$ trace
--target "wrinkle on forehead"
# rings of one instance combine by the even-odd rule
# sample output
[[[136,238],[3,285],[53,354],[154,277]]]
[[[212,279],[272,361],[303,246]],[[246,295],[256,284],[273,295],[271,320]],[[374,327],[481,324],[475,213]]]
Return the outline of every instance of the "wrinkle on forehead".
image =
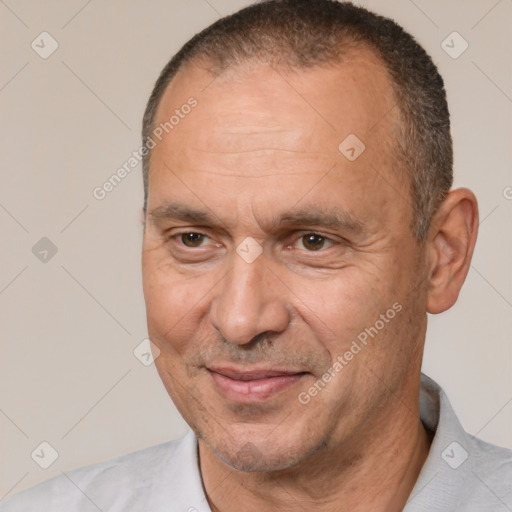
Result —
[[[198,170],[194,170],[194,174],[204,174],[221,177],[235,178],[252,179],[257,179],[273,177],[290,176],[300,176],[309,175],[313,176],[318,173],[313,171],[309,172],[290,172],[284,173],[278,172],[274,172],[267,174],[258,173],[257,175],[242,174],[230,173],[222,173],[218,171]]]

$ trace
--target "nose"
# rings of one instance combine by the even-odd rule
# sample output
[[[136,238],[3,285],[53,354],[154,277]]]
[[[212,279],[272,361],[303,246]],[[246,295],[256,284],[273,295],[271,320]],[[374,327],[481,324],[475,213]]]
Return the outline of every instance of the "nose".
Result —
[[[257,336],[267,332],[274,333],[284,331],[290,322],[290,316],[286,304],[286,289],[284,285],[270,268],[263,253],[257,259],[249,263],[235,253],[233,257],[231,268],[219,284],[218,290],[211,303],[210,310],[210,320],[212,324],[228,342],[240,345],[248,344]]]

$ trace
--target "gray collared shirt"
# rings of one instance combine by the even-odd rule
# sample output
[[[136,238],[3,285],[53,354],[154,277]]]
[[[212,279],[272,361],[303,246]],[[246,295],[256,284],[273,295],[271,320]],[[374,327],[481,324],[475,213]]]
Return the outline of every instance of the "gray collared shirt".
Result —
[[[0,502],[0,512],[99,512],[211,512],[203,490],[197,455],[197,440],[191,430],[184,438],[148,448],[105,462],[67,472]],[[421,418],[424,425],[435,433],[429,454],[405,508],[404,512],[512,512],[512,451],[486,443],[465,433],[445,394],[435,382],[422,374],[420,401]]]

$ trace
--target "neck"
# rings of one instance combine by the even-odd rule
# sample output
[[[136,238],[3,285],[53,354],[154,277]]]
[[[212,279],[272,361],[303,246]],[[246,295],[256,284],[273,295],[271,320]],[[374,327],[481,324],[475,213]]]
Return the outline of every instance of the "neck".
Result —
[[[207,497],[213,512],[225,512],[238,511],[242,502],[246,512],[266,511],[271,512],[283,510],[302,512],[306,509],[315,512],[336,512],[340,510],[398,512],[403,510],[428,454],[431,438],[424,428],[419,418],[419,402],[408,403],[392,398],[395,403],[392,412],[389,407],[382,407],[382,413],[351,438],[341,442],[329,443],[325,449],[292,468],[271,473],[241,472],[226,465],[215,456],[203,441],[199,441],[200,466]]]

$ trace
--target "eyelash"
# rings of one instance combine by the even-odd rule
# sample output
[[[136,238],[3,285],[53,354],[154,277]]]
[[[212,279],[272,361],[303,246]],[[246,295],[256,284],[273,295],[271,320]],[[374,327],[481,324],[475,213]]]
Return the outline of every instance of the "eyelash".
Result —
[[[325,241],[330,244],[327,248],[322,248],[317,251],[304,249],[308,253],[323,252],[337,243],[329,237],[317,232],[311,231],[302,231],[300,235],[296,238],[295,238],[293,243],[287,245],[287,247],[293,246],[299,240],[308,235],[317,235]],[[204,246],[188,247],[181,242],[180,237],[187,234],[191,234],[200,235],[207,238],[211,238],[205,233],[197,231],[184,231],[182,232],[176,233],[170,236],[169,239],[175,241],[180,247],[186,250],[191,249],[189,250],[198,249]]]

